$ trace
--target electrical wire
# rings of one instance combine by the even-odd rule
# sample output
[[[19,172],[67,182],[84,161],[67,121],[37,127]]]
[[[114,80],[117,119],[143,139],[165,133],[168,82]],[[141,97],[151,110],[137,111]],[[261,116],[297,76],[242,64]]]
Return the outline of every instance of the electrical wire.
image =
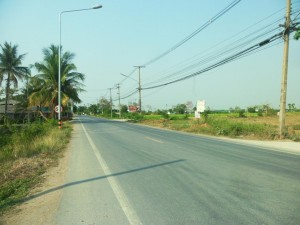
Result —
[[[183,77],[169,82],[153,86],[144,88],[141,89],[144,90],[152,89],[168,85],[182,81],[199,75],[203,73],[211,70],[225,64],[237,59],[244,55],[249,53],[252,51],[256,50],[261,47],[270,43],[282,37],[284,31],[281,32],[252,46],[235,54],[228,57],[216,63],[201,70]]]
[[[197,62],[190,65],[165,77],[159,79],[159,80],[148,83],[143,86],[145,86],[165,80],[174,78],[177,75],[182,75],[182,73],[187,72],[193,69],[202,65],[202,66],[208,63],[218,59],[220,57],[230,53],[239,51],[241,48],[266,35],[278,29],[278,27],[268,30],[261,34],[255,36],[255,37],[251,38],[251,35],[252,36],[261,30],[262,30],[276,23],[280,20],[277,20],[271,24],[252,33],[243,37],[237,41],[226,46],[222,49],[217,52],[213,52],[210,54],[206,55],[199,60],[199,58]]]
[[[240,2],[242,0],[235,0],[232,2],[218,13],[208,21],[186,37],[182,40],[176,44],[166,51],[154,58],[150,60],[142,65],[144,67],[148,66],[153,63],[157,61],[175,50],[184,44],[195,36],[218,19]],[[122,83],[129,77],[138,69],[136,68],[132,71],[120,82],[118,83]]]
[[[143,66],[148,66],[153,63],[157,61],[170,53],[175,50],[182,45],[188,41],[195,36],[222,16],[227,12],[241,1],[242,0],[236,0],[234,1],[226,7],[204,24],[201,26],[196,30],[179,42],[169,49],[158,56],[143,64]]]
[[[182,68],[181,70],[164,77],[159,80],[149,83],[145,84],[142,90],[147,90],[162,87],[194,77],[225,64],[233,61],[256,53],[279,44],[283,41],[279,39],[282,37],[284,31],[278,33],[256,44],[241,51],[238,50],[254,41],[267,35],[278,29],[278,27],[269,29],[272,25],[277,24],[285,17],[280,18],[270,24],[243,37],[236,41],[237,44],[233,47],[229,48],[229,45],[224,47],[221,52],[217,52],[211,53],[208,58],[206,54],[206,58],[202,57],[200,62],[199,59],[194,60],[195,63],[186,67]],[[193,69],[217,59],[231,52],[231,55],[203,69],[191,73],[187,75],[182,75],[185,73]],[[254,24],[240,32],[241,33],[249,28],[258,24],[268,18],[283,10],[281,9],[276,12],[262,20]],[[293,21],[295,21],[299,15],[299,9],[296,8],[290,15],[296,15]],[[139,90],[135,90],[120,99],[125,99],[137,93]],[[155,85],[149,86],[147,88],[147,85],[158,83],[169,79],[173,80]],[[158,60],[160,56],[164,57],[164,53],[153,59],[153,60],[157,58],[154,62]],[[250,39],[248,39],[252,36],[262,31],[265,31]],[[132,75],[136,70],[135,68],[128,76]],[[230,39],[231,39],[237,35],[234,35],[228,39]],[[220,44],[228,40],[227,38],[225,41],[220,42]],[[148,63],[152,63],[151,59]],[[122,82],[127,79],[126,77]],[[143,64],[147,66],[147,63]]]

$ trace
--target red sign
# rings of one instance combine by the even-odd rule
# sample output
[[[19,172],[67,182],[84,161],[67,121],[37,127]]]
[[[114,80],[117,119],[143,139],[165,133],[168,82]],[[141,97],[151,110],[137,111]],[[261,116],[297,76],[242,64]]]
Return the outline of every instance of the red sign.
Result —
[[[133,105],[129,105],[128,108],[129,112],[137,112],[138,110],[138,106]]]

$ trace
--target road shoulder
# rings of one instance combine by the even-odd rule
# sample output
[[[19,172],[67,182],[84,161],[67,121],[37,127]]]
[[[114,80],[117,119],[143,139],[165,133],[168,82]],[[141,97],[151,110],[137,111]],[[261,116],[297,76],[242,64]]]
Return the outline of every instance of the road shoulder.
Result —
[[[25,202],[15,207],[7,212],[3,215],[2,224],[5,225],[46,225],[52,225],[54,216],[58,208],[61,199],[62,189],[58,190],[54,188],[64,184],[66,174],[71,150],[69,146],[68,146],[65,151],[62,158],[59,159],[57,166],[50,168],[43,176],[45,179],[45,181],[31,191],[31,193],[25,201]],[[56,191],[48,191],[53,189]]]

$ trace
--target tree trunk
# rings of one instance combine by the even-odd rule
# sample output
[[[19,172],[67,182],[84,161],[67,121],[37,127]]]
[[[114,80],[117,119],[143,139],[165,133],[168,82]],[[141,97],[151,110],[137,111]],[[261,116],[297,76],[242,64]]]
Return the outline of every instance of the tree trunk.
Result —
[[[5,116],[7,116],[8,104],[9,95],[10,83],[10,74],[8,74],[8,76],[6,86],[6,93],[5,108]]]

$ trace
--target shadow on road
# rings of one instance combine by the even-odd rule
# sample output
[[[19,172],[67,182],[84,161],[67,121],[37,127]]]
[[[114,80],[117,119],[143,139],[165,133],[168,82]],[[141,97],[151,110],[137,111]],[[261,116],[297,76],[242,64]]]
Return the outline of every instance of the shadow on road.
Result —
[[[119,176],[131,173],[139,172],[145,170],[152,169],[154,168],[168,165],[185,161],[184,159],[178,159],[180,160],[176,160],[148,166],[134,169],[122,172],[115,173],[108,175],[104,176],[100,176],[88,179],[77,181],[72,182],[59,186],[55,187],[45,191],[29,196],[21,200],[14,202],[15,203],[19,203],[26,202],[39,197],[50,193],[58,190],[72,186],[77,185],[84,183],[100,180],[105,179],[111,177]]]

